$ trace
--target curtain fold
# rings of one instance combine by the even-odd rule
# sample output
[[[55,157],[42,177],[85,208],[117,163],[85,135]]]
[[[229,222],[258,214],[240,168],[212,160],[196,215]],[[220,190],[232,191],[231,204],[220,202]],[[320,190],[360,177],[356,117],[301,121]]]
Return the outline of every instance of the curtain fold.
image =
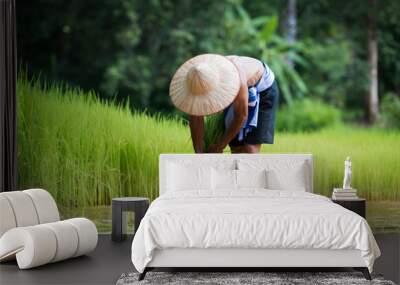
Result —
[[[16,111],[16,84],[17,68],[16,45],[16,21],[15,0],[0,0],[0,117],[0,132],[1,136],[0,143],[0,191],[12,191],[17,190],[17,146]]]

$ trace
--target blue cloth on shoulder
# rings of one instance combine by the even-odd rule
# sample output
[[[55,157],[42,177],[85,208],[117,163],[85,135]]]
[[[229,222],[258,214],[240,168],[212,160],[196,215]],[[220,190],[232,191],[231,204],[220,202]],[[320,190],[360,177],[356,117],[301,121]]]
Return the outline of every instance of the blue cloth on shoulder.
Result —
[[[250,132],[255,128],[257,128],[258,116],[259,107],[260,101],[260,93],[271,86],[266,86],[271,83],[269,83],[270,71],[269,67],[268,69],[265,63],[264,66],[266,67],[262,77],[256,85],[248,88],[248,116],[237,136],[238,136],[238,141],[242,141],[246,136]],[[225,129],[226,131],[234,120],[234,109],[233,104],[229,105],[224,111],[224,119]]]

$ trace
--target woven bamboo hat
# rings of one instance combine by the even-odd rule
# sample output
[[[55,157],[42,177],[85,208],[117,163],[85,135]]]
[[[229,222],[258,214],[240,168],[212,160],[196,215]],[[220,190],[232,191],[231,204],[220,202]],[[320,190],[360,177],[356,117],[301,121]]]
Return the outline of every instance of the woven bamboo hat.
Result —
[[[221,55],[213,54],[203,54],[190,59],[180,66],[174,75],[170,84],[170,96],[173,103],[177,108],[186,113],[193,115],[201,116],[213,114],[221,111],[233,102],[239,91],[240,83],[239,72],[233,63],[228,59]]]

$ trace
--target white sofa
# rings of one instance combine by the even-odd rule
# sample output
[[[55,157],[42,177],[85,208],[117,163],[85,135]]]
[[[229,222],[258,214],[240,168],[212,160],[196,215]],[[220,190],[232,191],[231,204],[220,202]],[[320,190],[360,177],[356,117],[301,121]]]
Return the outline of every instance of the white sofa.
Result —
[[[93,222],[85,218],[76,218],[60,221],[60,218],[57,206],[53,198],[46,190],[40,189],[31,189],[23,191],[4,192],[0,193],[0,262],[16,259],[20,269],[26,269],[83,255],[95,249],[97,243],[98,235],[96,227]]]

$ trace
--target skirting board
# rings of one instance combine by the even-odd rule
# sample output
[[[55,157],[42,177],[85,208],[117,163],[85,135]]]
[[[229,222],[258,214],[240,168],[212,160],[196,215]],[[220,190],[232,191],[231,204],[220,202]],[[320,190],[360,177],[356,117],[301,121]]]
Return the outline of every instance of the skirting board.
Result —
[[[155,250],[153,259],[146,267],[365,267],[366,265],[359,250],[340,250],[318,249],[220,249],[216,249],[170,248],[172,249]]]

